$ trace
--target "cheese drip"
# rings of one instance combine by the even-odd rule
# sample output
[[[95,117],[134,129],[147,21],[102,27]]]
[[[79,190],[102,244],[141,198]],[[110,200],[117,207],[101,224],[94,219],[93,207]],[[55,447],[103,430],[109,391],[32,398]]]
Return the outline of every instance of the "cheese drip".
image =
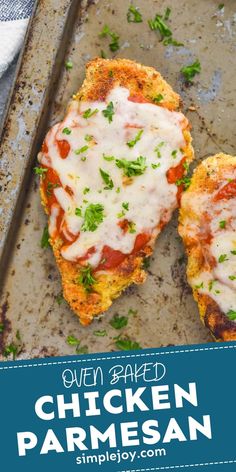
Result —
[[[144,233],[156,236],[160,230],[159,224],[169,220],[173,211],[177,206],[177,186],[167,182],[166,173],[170,168],[178,165],[183,158],[182,148],[186,146],[182,128],[186,125],[186,119],[182,113],[171,111],[151,103],[136,103],[128,99],[129,93],[128,89],[116,86],[108,95],[106,101],[92,102],[84,102],[72,101],[64,121],[54,126],[49,132],[46,138],[48,153],[39,155],[41,163],[52,168],[57,172],[62,186],[52,189],[59,204],[65,213],[64,220],[70,233],[78,236],[73,243],[64,246],[61,250],[62,256],[71,262],[85,256],[90,247],[95,248],[86,261],[95,268],[101,260],[103,246],[108,246],[125,254],[131,254],[137,235]],[[100,204],[104,208],[102,221],[95,231],[83,231],[85,209],[91,204]],[[124,170],[116,165],[116,160],[123,159],[130,161],[136,161],[141,155],[145,160],[145,171],[140,175],[136,175],[130,178],[124,176]],[[61,159],[56,141],[65,140],[71,145],[67,158]],[[132,223],[132,231],[125,232],[118,223],[125,219]],[[108,189],[101,175],[101,170],[109,175],[112,183]],[[102,112],[112,103],[113,113],[110,120]],[[54,220],[48,227],[55,227],[55,211],[50,218]],[[76,208],[80,209],[81,216],[76,215]],[[66,186],[71,189],[70,195],[66,190]],[[90,109],[90,113],[84,113]]]

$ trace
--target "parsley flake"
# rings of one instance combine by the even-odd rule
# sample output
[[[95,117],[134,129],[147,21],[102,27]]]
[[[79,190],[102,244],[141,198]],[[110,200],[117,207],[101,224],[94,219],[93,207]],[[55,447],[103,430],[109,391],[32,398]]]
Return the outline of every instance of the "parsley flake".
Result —
[[[72,131],[71,130],[70,128],[66,127],[62,130],[62,132],[63,134],[70,135]]]
[[[129,230],[128,228],[129,233],[134,234],[132,233],[136,233],[136,224],[134,222],[130,221],[129,223],[128,221],[128,226]]]
[[[85,111],[82,116],[83,116],[83,118],[87,119],[98,113],[99,110],[97,108],[93,110],[90,108],[86,110]]]
[[[165,143],[164,142],[160,142],[156,147],[154,150],[157,154],[157,157],[160,158],[161,158],[161,153],[160,148],[162,148]]]
[[[177,154],[177,150],[173,150],[171,154],[172,157],[175,158],[176,158]]]
[[[229,319],[233,321],[234,320],[236,320],[236,311],[232,310],[230,310],[227,312],[227,317],[228,315]]]
[[[163,38],[172,36],[172,33],[168,26],[165,22],[164,17],[163,19],[162,15],[157,14],[154,19],[155,20],[150,20],[149,19],[148,24],[151,30],[155,30],[153,31],[159,30],[160,33],[162,38],[163,40]]]
[[[83,193],[84,195],[90,192],[90,188],[89,187],[85,187],[83,191]]]
[[[66,60],[65,66],[66,70],[71,70],[73,68],[73,64],[72,61],[68,60],[67,62]]]
[[[228,278],[233,281],[236,280],[236,276],[232,275],[231,274]]]
[[[109,47],[112,52],[114,52],[118,50],[120,46],[119,45],[119,35],[114,32],[111,31],[108,25],[105,25],[99,35],[101,38],[109,37],[111,38],[111,42],[109,43]]]
[[[193,78],[195,75],[200,73],[201,69],[201,65],[198,59],[195,62],[187,66],[182,67],[180,71],[184,77],[187,83],[191,83]]]
[[[134,5],[130,5],[127,14],[127,20],[130,24],[131,22],[136,23],[140,23],[144,20],[142,20],[142,16],[138,8],[133,6]]]
[[[106,109],[102,111],[102,115],[103,114],[105,118],[107,118],[109,123],[111,123],[113,119],[114,111],[114,109],[113,102],[109,102],[109,103]]]
[[[45,226],[41,239],[41,248],[46,248],[50,247],[49,238],[48,226]]]
[[[64,300],[63,294],[61,293],[59,293],[56,297],[55,299],[59,306],[60,304],[61,306],[61,304]]]
[[[4,348],[3,352],[3,356],[6,357],[10,356],[12,353],[13,360],[15,360],[18,353],[19,352],[18,347],[18,346],[13,343],[10,344]]]
[[[119,315],[117,312],[110,321],[110,325],[115,329],[120,329],[126,326],[127,326],[128,322],[128,318],[125,316],[119,316]]]
[[[224,229],[226,226],[226,221],[225,220],[221,220],[219,223],[219,227],[222,229]]]
[[[129,202],[123,202],[122,205],[122,206],[127,212],[129,209]]]
[[[133,148],[138,141],[140,140],[144,130],[140,130],[136,135],[134,139],[126,143],[130,148]]]
[[[94,232],[97,228],[103,221],[104,217],[104,209],[103,205],[99,204],[92,204],[88,205],[85,211],[84,218],[84,222],[81,228],[82,231],[89,231]]]
[[[131,340],[127,337],[123,338],[119,337],[117,339],[116,337],[115,343],[116,347],[120,350],[126,351],[131,350],[137,350],[142,349],[139,343]]]
[[[72,346],[75,345],[79,344],[80,342],[77,338],[72,335],[69,335],[67,338],[67,344],[72,345]]]
[[[93,138],[93,136],[88,134],[86,134],[84,138],[86,140],[84,141],[90,142]]]
[[[140,156],[135,160],[131,161],[124,159],[116,159],[116,166],[122,169],[125,176],[130,177],[141,175],[144,173],[147,167],[145,164],[146,164],[146,158],[142,156]]]
[[[222,262],[228,261],[227,254],[221,254],[218,259],[219,264],[220,263],[224,263]]]
[[[41,176],[43,178],[44,178],[46,173],[49,170],[46,168],[38,167],[34,167],[34,170],[35,174]]]
[[[103,155],[103,159],[107,161],[112,161],[116,158],[113,156],[106,156],[104,153]]]
[[[176,180],[175,184],[178,186],[182,185],[184,186],[184,190],[187,190],[189,187],[191,183],[191,178],[187,176],[181,178]]]
[[[78,155],[85,152],[89,149],[89,146],[87,145],[84,146],[74,151],[76,155]]]
[[[199,289],[204,288],[204,283],[202,282],[194,286],[195,289]]]
[[[156,103],[157,103],[161,102],[164,98],[162,94],[158,94],[158,95],[152,98],[152,100]]]
[[[107,332],[104,328],[104,330],[97,330],[93,332],[94,335],[100,337],[102,337],[107,336]]]
[[[164,46],[171,45],[172,45],[176,47],[181,47],[185,45],[183,43],[176,40],[171,37],[168,38],[166,38],[163,42]]]
[[[104,170],[100,168],[100,170],[99,168],[100,174],[103,180],[106,185],[104,188],[106,190],[111,190],[114,186],[113,182],[111,178],[108,173],[104,171]]]
[[[76,282],[81,284],[86,289],[84,290],[91,293],[92,287],[96,282],[96,279],[93,277],[92,272],[92,268],[89,264],[88,266],[82,268],[78,277],[76,280]]]
[[[82,212],[81,208],[76,208],[75,211],[75,215],[81,217],[82,217]]]

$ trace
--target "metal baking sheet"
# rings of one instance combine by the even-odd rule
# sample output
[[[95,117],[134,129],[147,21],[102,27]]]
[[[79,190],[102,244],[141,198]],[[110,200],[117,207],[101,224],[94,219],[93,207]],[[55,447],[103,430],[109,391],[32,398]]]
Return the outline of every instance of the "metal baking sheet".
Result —
[[[186,281],[183,246],[177,233],[177,213],[158,239],[148,272],[148,279],[144,285],[131,287],[118,299],[104,316],[97,319],[88,327],[83,327],[64,301],[58,305],[58,296],[61,292],[60,278],[50,249],[40,249],[41,232],[47,221],[41,206],[38,191],[38,182],[32,172],[36,152],[48,127],[62,118],[68,101],[80,86],[84,78],[86,62],[105,51],[108,57],[113,57],[108,47],[108,41],[98,36],[105,23],[120,36],[120,50],[114,55],[132,59],[157,68],[183,99],[185,112],[193,126],[192,133],[197,161],[219,151],[234,154],[236,141],[235,132],[236,114],[235,91],[236,9],[234,0],[226,0],[224,8],[220,9],[216,0],[170,0],[166,1],[138,0],[134,3],[143,14],[143,24],[127,23],[126,17],[129,1],[90,0],[81,2],[60,0],[60,10],[56,0],[40,0],[38,4],[28,37],[6,122],[6,129],[2,139],[1,154],[6,161],[2,171],[6,186],[2,207],[4,211],[9,204],[2,228],[5,241],[2,274],[1,322],[5,325],[0,335],[0,344],[2,351],[11,343],[19,345],[19,358],[25,358],[74,354],[75,348],[66,343],[67,336],[71,334],[81,341],[81,346],[87,346],[89,352],[111,351],[116,349],[114,338],[120,334],[138,342],[143,348],[166,345],[199,343],[211,341],[209,334],[199,321],[198,310]],[[156,13],[164,12],[166,7],[171,7],[170,23],[174,38],[183,43],[183,47],[163,46],[158,34],[149,29],[147,22]],[[189,88],[185,86],[179,72],[182,66],[192,62],[197,58],[201,61],[202,71]],[[115,312],[128,317],[128,324],[120,331],[114,329],[109,323]],[[72,61],[74,67],[69,71],[63,66],[68,59]],[[105,330],[107,335],[99,337],[93,333],[97,330]],[[19,195],[14,194],[14,189],[20,190]],[[31,177],[27,180],[27,170]]]

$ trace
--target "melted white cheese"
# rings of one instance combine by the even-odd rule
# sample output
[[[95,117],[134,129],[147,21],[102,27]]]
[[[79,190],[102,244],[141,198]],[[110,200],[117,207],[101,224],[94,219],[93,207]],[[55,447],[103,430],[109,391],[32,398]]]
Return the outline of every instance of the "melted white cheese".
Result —
[[[72,101],[67,116],[63,122],[54,126],[49,132],[46,138],[48,149],[48,155],[39,154],[41,163],[51,166],[57,173],[63,186],[53,190],[59,204],[65,212],[65,221],[69,232],[79,236],[73,243],[62,248],[62,256],[69,261],[75,261],[86,254],[91,247],[95,247],[95,251],[87,261],[93,266],[97,266],[101,258],[102,249],[106,245],[125,254],[132,252],[137,234],[141,233],[158,234],[158,225],[161,220],[168,221],[177,205],[176,195],[177,189],[176,185],[167,183],[166,173],[169,168],[177,166],[183,157],[181,149],[186,145],[182,129],[185,118],[182,113],[174,112],[149,103],[135,103],[128,100],[129,92],[126,88],[116,87],[110,92],[105,102],[84,102]],[[147,168],[142,175],[133,177],[129,184],[125,184],[123,170],[116,166],[115,159],[135,160],[140,156],[145,157]],[[104,205],[104,219],[94,232],[80,230],[84,220],[83,216],[86,208],[91,203]],[[61,159],[56,140],[67,140],[70,145],[70,151],[66,159]],[[125,218],[135,223],[136,233],[124,233],[117,223]],[[109,174],[115,186],[110,190],[104,190],[105,185],[100,174],[99,168]],[[102,112],[111,101],[114,105],[114,114],[110,123]],[[139,130],[143,130],[141,137],[132,148],[126,144],[135,138]],[[99,111],[86,119],[82,115],[88,108]],[[128,202],[129,208],[121,219],[117,215],[123,211],[122,202]],[[74,210],[81,207],[82,217],[76,216]],[[67,185],[73,190],[73,197],[65,191]],[[104,156],[115,156],[113,161],[104,160]],[[74,152],[88,145],[85,151],[78,154]],[[64,128],[71,130],[70,134],[63,133]],[[84,188],[90,188],[89,192],[84,195]],[[91,141],[86,140],[88,135],[93,137]],[[159,146],[160,155],[155,149]],[[49,219],[55,219],[53,214]]]
[[[208,229],[212,236],[212,239],[208,249],[209,253],[215,259],[215,266],[209,270],[205,270],[198,274],[198,276],[189,280],[193,288],[197,288],[199,292],[209,295],[218,305],[225,315],[231,310],[236,311],[236,199],[224,199],[214,202],[215,193],[200,195],[200,202],[197,195],[191,195],[191,202],[187,201],[188,195],[183,195],[183,200],[199,214],[199,208],[202,208],[210,217],[209,227]],[[196,237],[200,234],[202,221],[201,218],[197,224],[188,222],[188,228],[190,228],[191,235]],[[235,175],[227,175],[222,183],[222,187],[227,184],[229,178],[235,179]],[[202,204],[204,199],[204,206]]]

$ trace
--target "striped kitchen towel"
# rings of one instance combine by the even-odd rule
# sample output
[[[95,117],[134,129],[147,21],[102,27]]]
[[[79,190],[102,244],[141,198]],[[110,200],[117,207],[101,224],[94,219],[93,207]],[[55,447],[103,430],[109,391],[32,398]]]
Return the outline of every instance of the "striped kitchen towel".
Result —
[[[0,78],[8,67],[21,48],[24,38],[28,22],[33,6],[35,0],[0,0]]]

